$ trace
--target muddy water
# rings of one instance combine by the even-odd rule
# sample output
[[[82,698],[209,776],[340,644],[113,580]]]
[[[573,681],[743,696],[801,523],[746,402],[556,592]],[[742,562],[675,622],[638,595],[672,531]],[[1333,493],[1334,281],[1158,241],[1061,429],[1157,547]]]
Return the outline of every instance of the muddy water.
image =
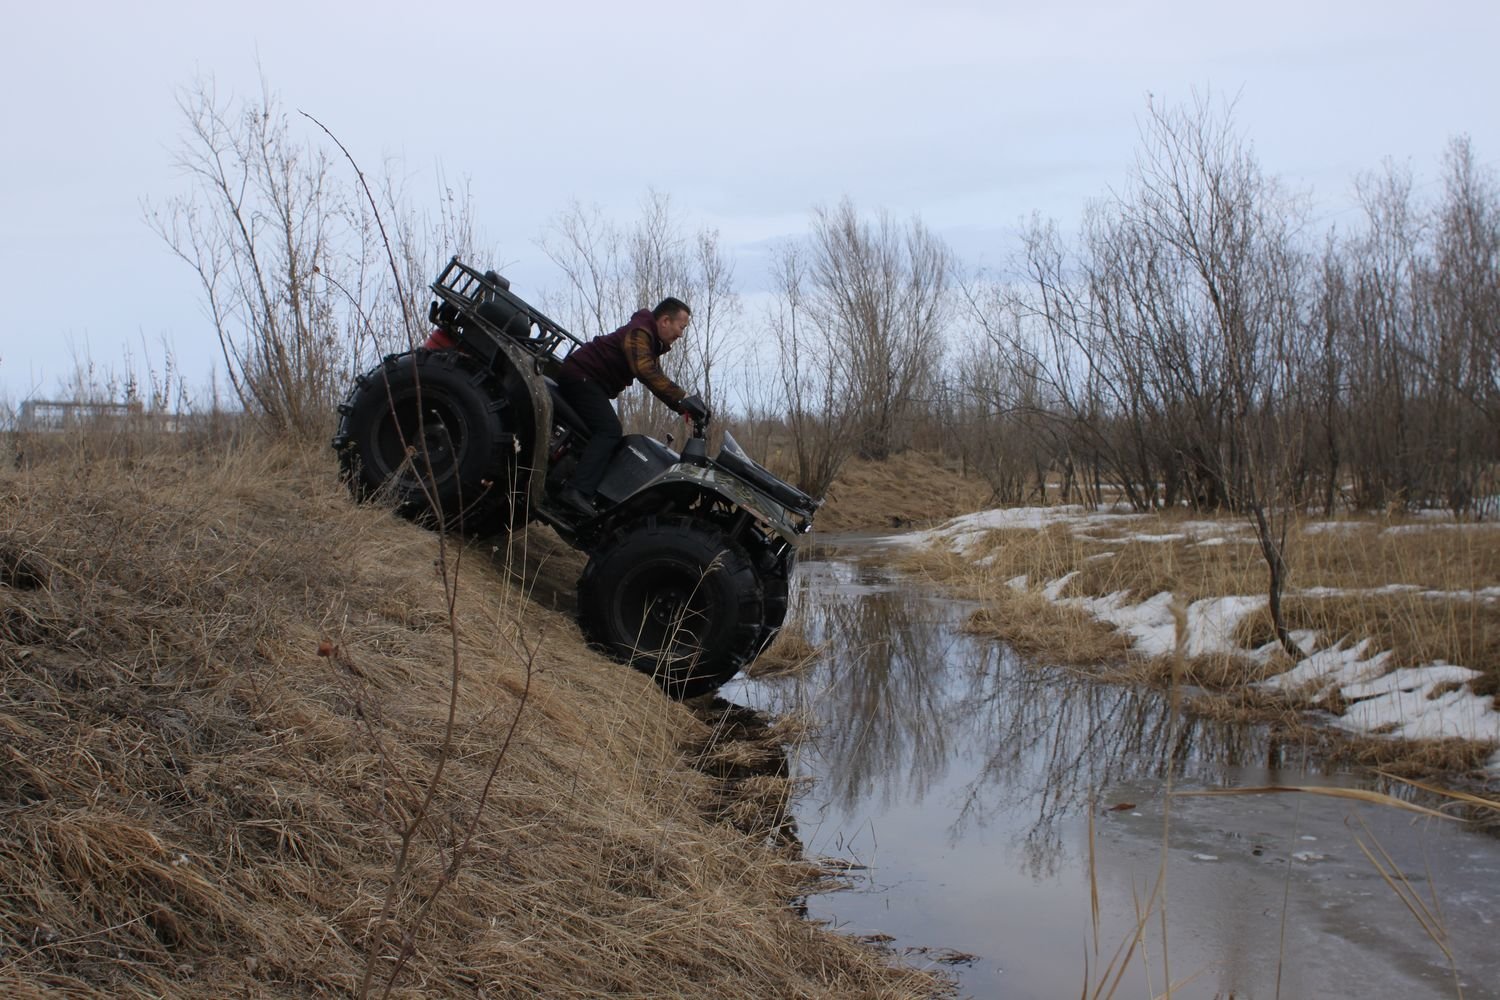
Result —
[[[1170,980],[1174,997],[1500,997],[1500,840],[1449,823],[1346,800],[1299,794],[1190,798],[1169,793],[1275,784],[1382,788],[1373,775],[1330,768],[1254,728],[1176,717],[1158,694],[1087,683],[1060,670],[1022,663],[1003,646],[959,634],[968,606],[921,591],[879,568],[846,560],[805,561],[797,580],[796,598],[813,641],[828,644],[829,654],[809,675],[777,681],[736,681],[722,692],[731,701],[776,713],[805,712],[822,724],[819,734],[796,752],[795,772],[812,780],[794,808],[807,853],[852,862],[848,888],[808,899],[810,915],[854,936],[877,936],[909,962],[937,965],[956,976],[961,994],[976,997],[1159,996]],[[1451,963],[1360,846],[1401,872],[1452,955]],[[1156,890],[1134,953],[1110,963],[1132,938]]]

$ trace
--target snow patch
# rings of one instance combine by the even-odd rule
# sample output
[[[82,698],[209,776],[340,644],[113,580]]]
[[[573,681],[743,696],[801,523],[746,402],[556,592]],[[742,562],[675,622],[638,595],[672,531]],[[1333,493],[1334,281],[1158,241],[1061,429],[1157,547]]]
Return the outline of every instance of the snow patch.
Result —
[[[1365,529],[1373,526],[1369,521],[1358,521],[1344,520],[1342,521],[1328,521],[1311,523],[1304,526],[1303,533],[1308,534],[1341,533],[1349,533]]]
[[[1243,651],[1233,640],[1233,633],[1243,619],[1265,607],[1268,601],[1265,597],[1229,596],[1203,599],[1193,603],[1187,608],[1185,653],[1190,656],[1239,652]]]
[[[1074,571],[1048,584],[1042,591],[1043,597],[1052,602],[1059,602],[1061,594],[1071,580],[1079,575],[1079,571]]]
[[[1315,685],[1317,690],[1312,700],[1320,701],[1347,684],[1352,684],[1384,674],[1392,655],[1390,651],[1383,651],[1367,658],[1363,656],[1372,644],[1370,639],[1363,639],[1346,650],[1341,641],[1329,648],[1314,653],[1285,672],[1258,682],[1256,686],[1269,690],[1292,691]]]

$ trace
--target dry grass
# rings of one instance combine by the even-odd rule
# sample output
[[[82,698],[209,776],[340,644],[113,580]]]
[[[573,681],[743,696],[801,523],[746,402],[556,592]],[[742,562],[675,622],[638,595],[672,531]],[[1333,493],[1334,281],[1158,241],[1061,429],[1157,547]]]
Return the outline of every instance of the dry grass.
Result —
[[[398,930],[377,964],[377,994],[399,949],[412,954],[392,996],[921,996],[939,989],[929,976],[892,968],[869,950],[798,919],[786,905],[816,873],[803,861],[772,850],[763,816],[787,795],[784,775],[725,776],[724,759],[763,756],[765,748],[733,749],[737,731],[664,700],[646,678],[586,651],[570,619],[528,598],[559,604],[571,590],[571,556],[527,532],[509,553],[484,545],[448,549],[448,570],[457,570],[456,643],[447,626],[437,536],[349,503],[334,478],[332,456],[246,440],[211,458],[166,439],[121,449],[76,440],[0,475],[0,894],[0,995],[173,997],[354,994],[377,912],[392,893]],[[404,877],[392,882],[396,830],[427,789],[444,737],[453,649],[463,669],[452,755]],[[475,816],[481,788],[529,679],[529,697],[486,804]],[[467,861],[446,884],[455,845],[474,822]]]
[[[888,531],[894,529],[931,526],[958,515],[982,508],[991,494],[989,487],[976,478],[966,477],[949,462],[925,453],[905,452],[880,463],[853,458],[846,462],[829,490],[824,507],[818,513],[815,526],[819,532],[834,534],[859,531]]]
[[[1126,637],[1077,609],[1060,607],[1034,592],[1016,591],[999,598],[972,614],[962,629],[967,632],[1003,641],[1032,662],[1071,666],[1092,667],[1117,664],[1128,655],[1129,643]]]
[[[797,674],[808,670],[822,654],[822,648],[813,645],[807,637],[803,623],[794,617],[786,622],[773,639],[770,645],[755,661],[747,671],[748,675],[757,678],[777,677]]]

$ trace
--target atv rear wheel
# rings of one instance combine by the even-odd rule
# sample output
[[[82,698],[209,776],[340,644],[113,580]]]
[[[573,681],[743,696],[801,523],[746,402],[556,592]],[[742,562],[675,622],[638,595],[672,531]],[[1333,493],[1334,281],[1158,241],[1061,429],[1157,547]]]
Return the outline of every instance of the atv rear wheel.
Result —
[[[586,638],[616,658],[648,674],[673,698],[689,698],[716,690],[759,652],[763,613],[763,592],[747,553],[712,524],[690,517],[659,517],[628,525],[593,553],[578,583],[579,622]]]
[[[406,354],[388,356],[378,368],[360,378],[340,410],[341,420],[335,441],[342,474],[359,500],[387,492],[403,517],[483,536],[508,528],[516,467],[516,439],[509,426],[507,397],[499,383],[478,362],[458,352],[420,349]]]

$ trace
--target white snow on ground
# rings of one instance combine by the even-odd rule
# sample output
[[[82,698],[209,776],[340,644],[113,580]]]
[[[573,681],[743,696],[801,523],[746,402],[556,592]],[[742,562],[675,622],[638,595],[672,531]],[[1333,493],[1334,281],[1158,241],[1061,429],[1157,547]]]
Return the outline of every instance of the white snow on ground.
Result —
[[[990,530],[1027,528],[1040,529],[1051,523],[1069,523],[1101,516],[1090,512],[1080,505],[1069,505],[1052,508],[1014,508],[983,511],[956,518],[935,529],[887,538],[882,542],[908,544],[919,546],[942,544],[961,554],[965,553]]]
[[[1270,690],[1295,691],[1310,687],[1316,689],[1311,700],[1321,701],[1342,687],[1384,674],[1392,654],[1388,651],[1379,652],[1368,658],[1363,657],[1372,643],[1365,638],[1346,650],[1341,641],[1330,648],[1315,652],[1289,670],[1260,682],[1256,685]]]
[[[1447,521],[1431,520],[1427,523],[1398,525],[1387,527],[1384,531],[1391,534],[1423,533],[1438,530],[1471,532],[1478,531],[1491,531],[1500,530],[1500,522],[1456,522],[1451,520],[1451,515],[1446,515],[1441,512],[1419,512],[1419,516],[1425,514],[1433,518],[1450,517]]]
[[[1373,523],[1368,521],[1345,520],[1317,522],[1307,525],[1303,528],[1303,532],[1307,534],[1334,533],[1346,533],[1373,527]]]
[[[1055,603],[1080,608],[1132,636],[1134,648],[1145,655],[1164,655],[1172,652],[1177,646],[1177,624],[1173,612],[1174,594],[1162,592],[1143,602],[1130,603],[1128,591],[1120,591],[1103,597],[1063,598],[1058,596],[1059,584],[1064,584],[1076,574],[1069,574],[1045,588],[1042,594]],[[1240,620],[1264,606],[1266,598],[1237,596],[1199,600],[1185,608],[1184,653],[1191,656],[1241,650],[1232,643],[1232,635]]]
[[[1381,587],[1371,588],[1345,588],[1313,587],[1301,589],[1298,593],[1308,597],[1377,596],[1399,594],[1414,594],[1430,600],[1465,600],[1489,603],[1500,600],[1500,587],[1492,587],[1473,590],[1457,590],[1447,591],[1425,590],[1414,585],[1402,584],[1389,584]]]
[[[1083,609],[1094,617],[1108,622],[1133,637],[1134,648],[1146,655],[1165,655],[1175,648],[1175,626],[1172,613],[1173,595],[1169,592],[1162,592],[1143,602],[1130,604],[1128,591],[1119,591],[1103,597],[1055,599],[1056,603]]]
[[[1241,620],[1265,607],[1267,603],[1267,597],[1230,596],[1198,600],[1187,608],[1187,637],[1185,653],[1191,656],[1243,650],[1233,642],[1233,634]]]
[[[1314,633],[1297,632],[1292,640],[1309,654],[1287,671],[1258,683],[1265,689],[1287,691],[1311,689],[1314,702],[1338,693],[1348,708],[1333,724],[1352,732],[1414,739],[1452,737],[1492,742],[1498,748],[1487,764],[1491,774],[1500,775],[1500,715],[1493,697],[1477,697],[1466,685],[1480,673],[1442,662],[1391,671],[1391,651],[1372,651],[1370,640],[1318,650]],[[1076,572],[1051,581],[1031,581],[1023,575],[1005,582],[1016,590],[1036,588],[1048,601],[1081,609],[1132,636],[1134,650],[1148,656],[1170,654],[1179,644],[1174,595],[1166,591],[1137,602],[1124,590],[1101,597],[1063,597],[1063,593]],[[995,529],[1039,529],[1058,523],[1073,525],[1078,536],[1090,529],[1113,528],[1146,515],[1092,512],[1075,505],[1049,508],[1020,508],[986,511],[957,518],[936,529],[887,539],[913,545],[941,545],[965,555]],[[1183,608],[1182,645],[1187,656],[1234,652],[1265,662],[1276,649],[1274,642],[1254,651],[1235,645],[1232,634],[1240,620],[1266,606],[1264,597],[1231,596],[1199,600]],[[1122,541],[1163,542],[1193,538],[1199,546],[1245,542],[1246,525],[1184,521],[1179,533],[1139,534],[1095,540],[1111,543]],[[1500,587],[1454,592],[1427,591],[1405,584],[1358,590],[1308,588],[1307,596],[1357,596],[1415,592],[1426,598],[1491,602],[1500,599]],[[1393,526],[1384,530],[1402,532],[1442,529],[1493,529],[1494,523],[1434,522],[1426,524]],[[1353,531],[1372,522],[1331,521],[1308,525],[1305,531]]]
[[[1500,713],[1496,713],[1493,697],[1478,697],[1460,685],[1479,676],[1479,672],[1443,663],[1435,663],[1420,668],[1404,668],[1374,679],[1345,687],[1341,692],[1346,699],[1358,699],[1335,724],[1354,732],[1388,731],[1391,735],[1415,739],[1454,737],[1500,742]]]
[[[1070,581],[1079,575],[1079,571],[1074,571],[1063,576],[1047,585],[1043,590],[1043,596],[1048,600],[1054,602],[1060,601],[1062,592]]]

